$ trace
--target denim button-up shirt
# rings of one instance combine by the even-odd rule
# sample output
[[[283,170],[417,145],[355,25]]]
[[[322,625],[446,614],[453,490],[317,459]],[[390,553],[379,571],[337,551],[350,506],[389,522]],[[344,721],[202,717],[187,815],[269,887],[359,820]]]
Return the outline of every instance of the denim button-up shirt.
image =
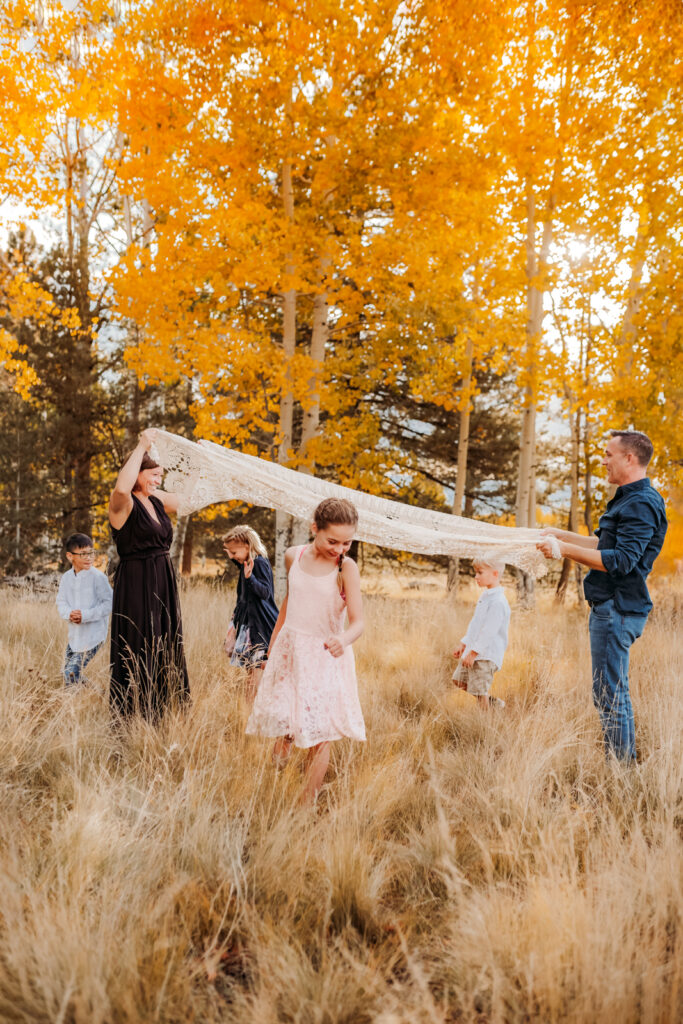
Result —
[[[584,581],[585,598],[593,604],[613,598],[616,610],[621,614],[647,614],[653,606],[646,584],[646,579],[663,544],[667,526],[664,501],[661,496],[652,486],[648,477],[618,487],[614,496],[608,503],[596,531],[599,539],[598,546],[606,571],[590,570]]]

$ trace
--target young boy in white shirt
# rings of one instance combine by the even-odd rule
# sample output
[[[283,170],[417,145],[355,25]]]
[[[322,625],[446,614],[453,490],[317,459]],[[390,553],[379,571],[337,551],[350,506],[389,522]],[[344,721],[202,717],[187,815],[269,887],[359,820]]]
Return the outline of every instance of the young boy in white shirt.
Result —
[[[484,590],[478,601],[467,631],[460,644],[453,653],[455,657],[461,659],[452,677],[457,686],[476,696],[478,703],[485,708],[492,704],[503,708],[505,702],[489,695],[494,673],[501,667],[508,640],[508,628],[510,617],[510,607],[500,584],[505,567],[503,562],[488,561],[476,561],[474,565],[476,584]]]
[[[78,533],[70,536],[66,542],[66,557],[72,567],[61,578],[56,601],[60,616],[69,622],[67,644],[63,674],[67,686],[87,682],[83,673],[85,667],[97,652],[106,638],[112,605],[112,591],[106,575],[93,566],[94,551],[92,538],[84,534]]]

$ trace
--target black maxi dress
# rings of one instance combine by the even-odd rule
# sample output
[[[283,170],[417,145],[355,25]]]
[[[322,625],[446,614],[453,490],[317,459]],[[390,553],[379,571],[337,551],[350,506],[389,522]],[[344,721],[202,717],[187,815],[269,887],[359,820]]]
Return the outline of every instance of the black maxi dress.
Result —
[[[172,524],[160,499],[149,496],[159,523],[154,521],[142,502],[133,494],[133,507],[127,520],[120,529],[111,528],[120,560],[114,577],[110,664],[110,703],[112,710],[126,716],[138,711],[149,718],[157,718],[170,703],[189,697],[189,684],[185,660],[180,607],[176,579],[169,555],[173,534]]]

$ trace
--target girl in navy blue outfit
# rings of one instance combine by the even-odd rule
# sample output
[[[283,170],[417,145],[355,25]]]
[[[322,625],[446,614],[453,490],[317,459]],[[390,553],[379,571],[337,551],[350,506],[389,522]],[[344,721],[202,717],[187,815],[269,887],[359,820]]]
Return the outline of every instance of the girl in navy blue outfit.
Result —
[[[239,568],[236,605],[224,647],[233,665],[248,668],[247,699],[252,703],[256,693],[266,658],[271,637],[279,612],[274,599],[273,575],[266,550],[258,534],[250,526],[236,526],[230,530],[224,539],[224,549],[230,558]]]

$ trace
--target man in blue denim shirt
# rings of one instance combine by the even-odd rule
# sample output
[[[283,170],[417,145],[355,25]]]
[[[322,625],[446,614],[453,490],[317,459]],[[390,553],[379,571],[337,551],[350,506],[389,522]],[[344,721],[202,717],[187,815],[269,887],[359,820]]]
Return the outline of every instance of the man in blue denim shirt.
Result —
[[[592,663],[593,699],[599,713],[607,748],[624,761],[633,761],[636,755],[633,711],[630,698],[628,673],[630,647],[643,631],[652,603],[645,583],[663,543],[667,527],[664,501],[645,474],[654,449],[648,435],[635,431],[612,431],[603,458],[609,483],[618,485],[615,495],[608,503],[595,536],[589,537],[553,528],[542,531],[559,539],[561,555],[591,568],[584,581],[584,594],[591,608],[589,624]],[[549,541],[537,545],[547,558],[552,557]]]

